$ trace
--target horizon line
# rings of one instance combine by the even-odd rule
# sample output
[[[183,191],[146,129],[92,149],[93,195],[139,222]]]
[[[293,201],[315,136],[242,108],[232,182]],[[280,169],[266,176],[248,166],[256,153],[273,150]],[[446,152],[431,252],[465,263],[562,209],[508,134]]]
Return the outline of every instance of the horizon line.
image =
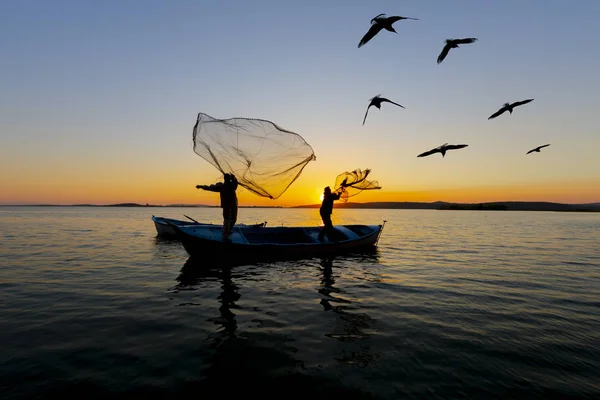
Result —
[[[576,203],[570,203],[542,200],[503,200],[479,202],[456,202],[437,200],[435,201],[381,201],[359,202],[339,202],[336,206],[341,206],[353,204],[365,205],[374,204],[435,204],[440,203],[444,204],[461,205],[495,204],[498,203],[541,203],[563,205],[587,205],[600,204],[600,200],[596,201]],[[117,206],[126,207],[195,207],[220,208],[220,205],[194,204],[177,203],[163,204],[157,204],[129,202],[121,202],[117,203],[98,204],[90,203],[82,203],[62,204],[44,203],[0,204],[0,206],[14,207],[23,206],[30,206],[77,207],[82,207],[86,206],[93,207],[113,207]],[[311,204],[285,205],[239,205],[238,208],[292,208],[313,207],[320,206],[320,202]]]

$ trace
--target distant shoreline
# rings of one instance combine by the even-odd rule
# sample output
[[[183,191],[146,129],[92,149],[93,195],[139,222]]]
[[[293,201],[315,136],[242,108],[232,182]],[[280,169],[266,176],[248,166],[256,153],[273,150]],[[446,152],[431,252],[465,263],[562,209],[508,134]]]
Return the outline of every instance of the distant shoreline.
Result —
[[[342,209],[348,208],[353,209],[418,209],[441,210],[469,210],[492,211],[546,211],[569,212],[600,212],[600,202],[596,203],[572,204],[564,203],[542,202],[527,202],[511,201],[476,203],[454,203],[438,201],[436,202],[385,202],[349,203],[338,202],[334,207]],[[49,204],[2,205],[12,207],[122,207],[149,207],[156,208],[175,207],[188,208],[192,207],[197,208],[219,208],[219,206],[213,205],[191,204],[180,204],[158,205],[131,203],[120,203],[106,205],[84,204],[61,205]],[[321,204],[309,204],[311,205],[288,206],[241,206],[238,208],[319,208]]]
[[[336,203],[335,208],[372,209],[418,209],[441,210],[467,210],[490,211],[545,211],[568,212],[600,212],[600,203],[590,203],[576,204],[544,202],[506,201],[494,202],[472,203],[455,203],[438,201],[436,202],[380,202],[358,203]],[[291,208],[316,208],[321,205],[306,205],[304,206],[297,206]]]
[[[95,204],[71,204],[67,205],[59,204],[10,204],[0,205],[3,207],[126,207],[136,207],[159,208],[171,208],[175,207],[184,208],[221,208],[217,205],[196,205],[192,204],[186,205],[180,205],[176,204],[168,205],[155,205],[149,204],[127,203],[122,203],[118,204],[99,205]],[[288,208],[290,207],[278,206],[244,206],[242,205],[238,208]]]

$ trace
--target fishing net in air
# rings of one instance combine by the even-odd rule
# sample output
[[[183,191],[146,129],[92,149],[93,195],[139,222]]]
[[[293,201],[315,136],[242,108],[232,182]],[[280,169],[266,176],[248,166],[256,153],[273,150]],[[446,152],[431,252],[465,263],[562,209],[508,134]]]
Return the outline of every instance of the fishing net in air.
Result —
[[[312,148],[300,135],[282,128],[267,120],[243,118],[217,119],[200,112],[193,130],[193,151],[206,160],[222,173],[233,173],[241,186],[260,196],[275,199],[281,196],[298,177],[309,162],[316,159]]]
[[[378,190],[382,188],[376,180],[366,180],[372,170],[368,169],[363,170],[359,169],[356,169],[353,171],[347,171],[337,176],[335,182],[334,191],[341,192],[340,200],[344,201],[348,201],[348,198],[359,194],[366,190]]]

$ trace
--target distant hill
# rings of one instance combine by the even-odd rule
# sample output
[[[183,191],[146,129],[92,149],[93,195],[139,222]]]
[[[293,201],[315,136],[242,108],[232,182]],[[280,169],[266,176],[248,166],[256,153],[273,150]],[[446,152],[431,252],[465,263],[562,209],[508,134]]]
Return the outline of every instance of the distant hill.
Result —
[[[136,203],[118,203],[120,204],[116,204],[106,205],[106,207],[139,207],[144,206]],[[149,206],[150,205],[145,205],[145,206]]]
[[[600,203],[575,204],[571,204],[547,202],[523,202],[517,201],[497,202],[475,203],[454,203],[438,201],[436,202],[394,202],[340,203],[336,203],[335,208],[387,209],[422,209],[445,210],[482,210],[513,211],[566,211],[589,212],[600,212]],[[295,206],[294,208],[319,208],[320,204]]]
[[[439,201],[430,203],[422,202],[374,202],[360,203],[346,202],[348,203],[338,202],[335,203],[335,208],[355,208],[378,209],[439,209],[445,205],[452,204]],[[290,208],[319,208],[321,204],[314,204],[310,205],[303,205],[292,207]]]
[[[72,206],[99,207],[182,207],[209,208],[219,208],[219,205],[190,204],[179,204],[157,205],[148,204],[130,203],[120,203],[116,204],[103,205],[85,204],[79,204],[69,205]],[[239,208],[285,208],[282,206],[246,206],[240,205]]]
[[[45,207],[216,207],[214,206],[205,205],[199,204],[200,205],[195,204],[185,205],[186,204],[175,205],[177,204],[169,205],[155,205],[149,204],[127,203],[120,203],[116,204],[101,205],[95,204],[72,204],[68,205],[60,204],[36,204],[14,205],[5,205],[8,206],[22,206]]]
[[[596,204],[592,203],[588,204],[571,204],[547,202],[524,202],[513,201],[509,202],[498,202],[471,204],[451,204],[441,208],[442,209],[454,209],[459,210],[463,209],[474,210],[495,210],[518,211],[570,211],[589,212],[600,211],[600,204]]]

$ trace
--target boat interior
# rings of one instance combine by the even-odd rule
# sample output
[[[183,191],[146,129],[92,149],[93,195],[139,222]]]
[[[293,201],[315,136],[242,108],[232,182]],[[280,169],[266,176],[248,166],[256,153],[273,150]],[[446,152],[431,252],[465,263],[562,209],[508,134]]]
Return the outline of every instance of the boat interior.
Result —
[[[245,228],[234,227],[230,238],[233,243],[246,244],[299,244],[324,243],[317,240],[321,227],[272,227],[268,228],[252,227],[243,227]],[[360,238],[374,232],[378,226],[375,225],[346,225],[342,226],[334,226],[334,231],[331,238],[325,238],[324,242],[333,241],[342,241]],[[220,240],[221,236],[221,227],[217,226],[204,226],[194,228],[188,227],[189,231],[198,237],[213,240]]]

